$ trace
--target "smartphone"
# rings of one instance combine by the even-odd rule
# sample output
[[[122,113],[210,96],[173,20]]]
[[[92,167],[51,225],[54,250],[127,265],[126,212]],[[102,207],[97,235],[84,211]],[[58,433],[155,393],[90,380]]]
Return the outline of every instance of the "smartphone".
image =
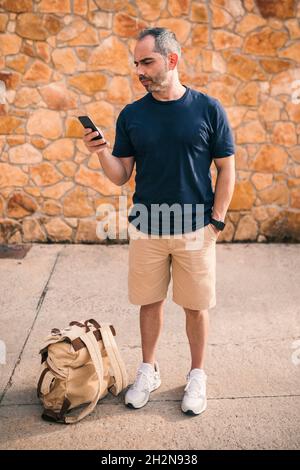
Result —
[[[94,131],[95,131],[99,132],[99,135],[94,137],[95,138],[91,139],[92,141],[101,139],[103,138],[96,126],[88,116],[84,115],[85,116],[77,116],[84,128],[90,128]]]

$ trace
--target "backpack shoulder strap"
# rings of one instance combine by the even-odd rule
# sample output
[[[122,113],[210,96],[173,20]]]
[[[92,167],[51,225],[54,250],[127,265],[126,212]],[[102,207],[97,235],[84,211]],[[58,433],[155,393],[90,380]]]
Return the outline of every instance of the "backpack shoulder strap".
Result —
[[[80,334],[80,338],[86,346],[91,358],[97,374],[98,380],[98,384],[97,391],[93,400],[76,416],[65,416],[64,420],[66,424],[74,424],[82,419],[94,410],[101,395],[102,391],[102,386],[104,373],[102,357],[97,341],[92,331]]]
[[[128,384],[128,379],[126,370],[125,365],[122,359],[115,341],[109,324],[102,324],[100,328],[102,339],[111,364],[111,366],[115,380],[115,384],[111,387],[110,391],[115,395],[118,395]]]

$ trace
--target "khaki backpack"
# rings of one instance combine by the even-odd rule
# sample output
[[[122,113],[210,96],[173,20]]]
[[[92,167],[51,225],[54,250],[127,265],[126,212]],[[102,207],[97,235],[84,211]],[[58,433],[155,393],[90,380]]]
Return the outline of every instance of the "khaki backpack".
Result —
[[[72,424],[77,422],[93,411],[99,399],[103,398],[110,392],[116,396],[128,385],[128,378],[124,363],[119,352],[114,338],[116,334],[113,326],[106,323],[100,325],[94,319],[82,322],[72,321],[67,328],[61,330],[54,328],[50,335],[46,337],[44,346],[40,351],[42,364],[37,387],[37,394],[43,405],[44,409],[42,415],[42,419],[68,424]],[[84,404],[84,408],[75,415],[67,415],[69,411]]]

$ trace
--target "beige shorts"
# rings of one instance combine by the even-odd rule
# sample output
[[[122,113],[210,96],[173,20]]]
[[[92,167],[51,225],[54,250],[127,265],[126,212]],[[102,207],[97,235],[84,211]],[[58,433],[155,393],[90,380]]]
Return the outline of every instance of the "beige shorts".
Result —
[[[128,280],[128,296],[131,303],[137,305],[145,305],[166,299],[172,270],[173,290],[172,300],[183,307],[196,310],[213,308],[216,304],[216,243],[218,235],[210,224],[203,227],[193,232],[177,235],[150,236],[138,230],[130,222],[129,227],[129,257]]]

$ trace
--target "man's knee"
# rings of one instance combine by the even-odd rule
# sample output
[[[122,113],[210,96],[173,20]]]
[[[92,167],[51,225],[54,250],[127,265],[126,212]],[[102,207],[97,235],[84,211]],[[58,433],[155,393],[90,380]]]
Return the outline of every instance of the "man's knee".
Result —
[[[166,300],[167,299],[163,299],[161,300],[153,303],[141,305],[141,309],[146,310],[158,310],[162,308],[164,304]]]
[[[208,313],[208,309],[202,309],[196,310],[185,308],[184,309],[186,316],[193,317],[202,317],[207,315]]]

